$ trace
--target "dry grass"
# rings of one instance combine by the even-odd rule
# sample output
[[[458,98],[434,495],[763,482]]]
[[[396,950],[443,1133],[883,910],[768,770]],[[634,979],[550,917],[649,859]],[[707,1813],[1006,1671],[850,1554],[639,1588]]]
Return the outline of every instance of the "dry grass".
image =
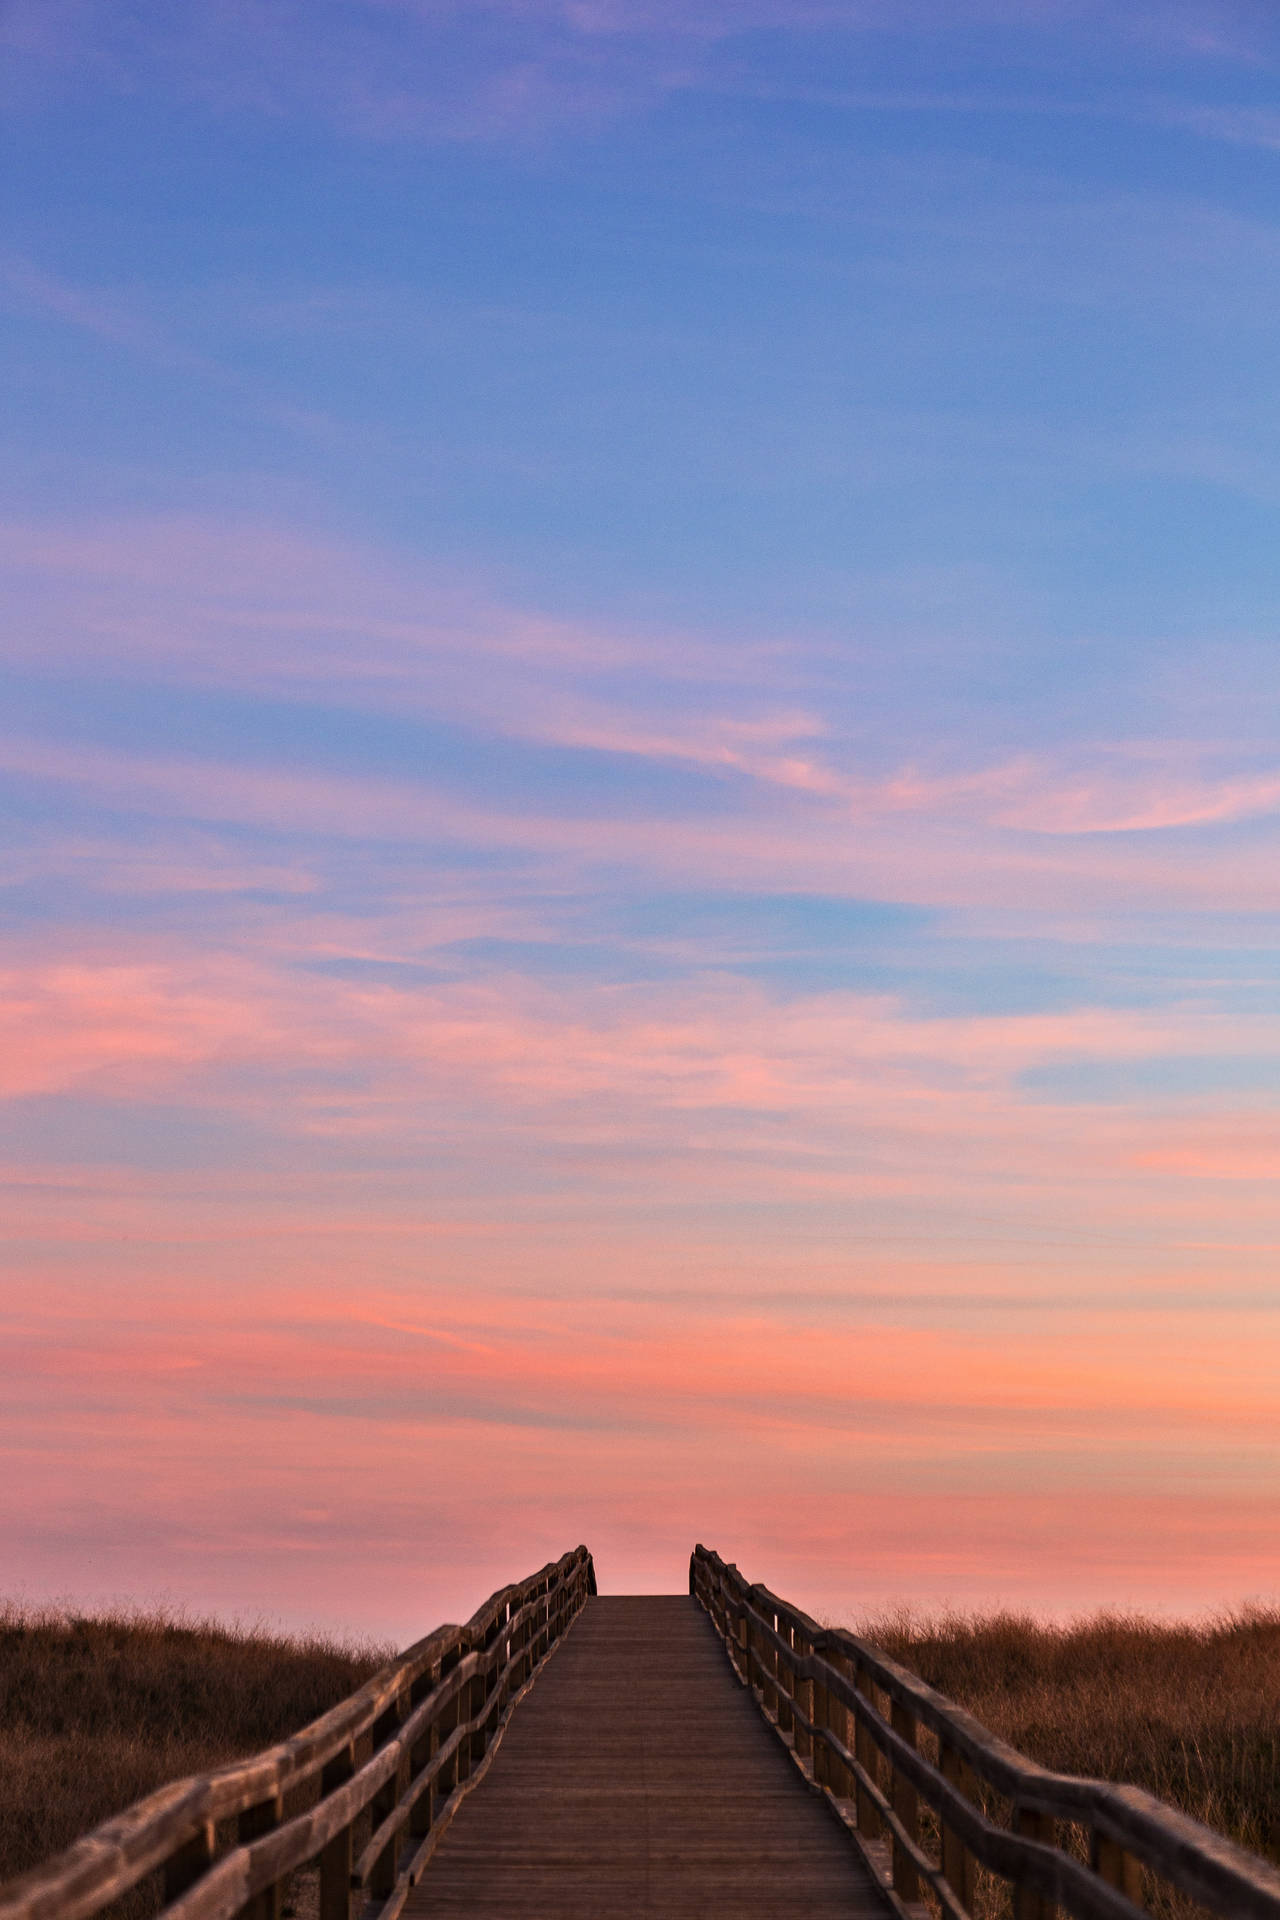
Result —
[[[1199,1626],[1158,1624],[1142,1618],[1104,1615],[1060,1628],[1015,1615],[917,1619],[905,1614],[878,1617],[859,1626],[859,1633],[916,1672],[1025,1754],[1057,1770],[1138,1784],[1258,1853],[1280,1862],[1280,1610],[1250,1610]],[[1161,1911],[1185,1911],[1176,1902],[1156,1901]]]
[[[923,1620],[900,1613],[863,1622],[857,1630],[1031,1757],[1059,1770],[1138,1783],[1256,1851],[1280,1861],[1280,1611],[1253,1611],[1192,1628],[1107,1615],[1062,1629],[1017,1616]],[[297,1729],[350,1693],[391,1654],[391,1649],[288,1639],[160,1614],[86,1618],[0,1606],[0,1882],[25,1870],[164,1782],[258,1750]],[[150,1903],[141,1895],[129,1911],[140,1916]]]
[[[344,1645],[320,1639],[292,1640],[162,1613],[85,1618],[0,1604],[0,1883],[29,1868],[165,1782],[250,1754],[292,1733],[349,1694],[390,1657],[390,1649]]]

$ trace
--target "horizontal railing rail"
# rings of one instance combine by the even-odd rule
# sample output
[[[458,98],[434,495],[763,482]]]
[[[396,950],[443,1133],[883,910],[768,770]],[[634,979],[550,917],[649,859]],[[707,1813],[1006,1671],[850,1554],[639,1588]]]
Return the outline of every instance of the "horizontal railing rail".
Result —
[[[1140,1920],[1158,1882],[1228,1920],[1280,1920],[1280,1870],[1139,1788],[1059,1774],[1023,1756],[914,1674],[851,1632],[824,1627],[699,1544],[690,1561],[690,1590],[710,1616],[737,1672],[811,1784],[829,1798],[900,1914],[922,1914],[926,1888],[947,1920],[973,1920],[977,1864],[1008,1885],[1016,1920]],[[1008,1825],[1000,1824],[981,1804],[983,1786],[1009,1805]],[[1059,1824],[1084,1830],[1087,1859],[1068,1851]],[[921,1728],[935,1736],[937,1762],[920,1750]]]
[[[482,1779],[511,1711],[596,1585],[591,1554],[581,1546],[522,1582],[500,1589],[462,1626],[442,1626],[377,1673],[354,1694],[291,1738],[251,1758],[167,1785],[82,1838],[61,1855],[0,1889],[0,1920],[90,1920],[154,1874],[159,1876],[162,1920],[280,1920],[285,1884],[295,1871],[318,1863],[320,1920],[395,1920],[464,1795]],[[285,1797],[314,1803],[288,1813]],[[355,1854],[357,1822],[369,1837]]]

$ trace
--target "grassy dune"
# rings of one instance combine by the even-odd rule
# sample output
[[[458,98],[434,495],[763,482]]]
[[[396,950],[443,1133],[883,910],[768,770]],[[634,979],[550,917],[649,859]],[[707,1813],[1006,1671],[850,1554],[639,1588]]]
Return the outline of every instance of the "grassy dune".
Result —
[[[898,1614],[862,1622],[857,1629],[1027,1754],[1058,1769],[1139,1783],[1255,1850],[1280,1861],[1280,1611],[1246,1613],[1197,1628],[1102,1616],[1062,1630],[1016,1616],[920,1620]],[[162,1615],[80,1618],[0,1606],[0,1881],[19,1873],[165,1781],[258,1750],[298,1728],[351,1692],[390,1655],[390,1649],[280,1638]],[[140,1915],[151,1904],[144,1893],[129,1906]]]
[[[1139,1784],[1253,1850],[1280,1863],[1280,1610],[1252,1610],[1197,1626],[1160,1624],[1139,1618],[1099,1616],[1061,1629],[1013,1615],[926,1620],[899,1614],[865,1621],[856,1630],[957,1702],[1026,1755],[1058,1770]],[[1160,1901],[1159,1911],[1185,1910]]]
[[[0,1882],[27,1869],[164,1782],[261,1749],[296,1730],[350,1693],[389,1656],[389,1649],[341,1645],[323,1640],[292,1640],[159,1614],[83,1618],[0,1605]]]

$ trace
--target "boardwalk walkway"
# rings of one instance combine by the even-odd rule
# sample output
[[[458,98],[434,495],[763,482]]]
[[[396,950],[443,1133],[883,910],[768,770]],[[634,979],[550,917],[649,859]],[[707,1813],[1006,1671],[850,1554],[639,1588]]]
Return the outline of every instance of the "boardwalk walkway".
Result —
[[[748,1694],[736,1683],[707,1615],[688,1597],[590,1598],[527,1697],[514,1713],[483,1785],[463,1803],[405,1910],[406,1920],[454,1920],[458,1916],[531,1920],[685,1920],[795,1920],[880,1920],[888,1910],[833,1816],[804,1785]]]
[[[921,1885],[957,1920],[971,1920],[993,1876],[1023,1919],[1129,1920],[1183,1906],[1231,1920],[1280,1920],[1280,1870],[1136,1787],[1049,1772],[985,1731],[969,1715],[853,1632],[821,1624],[699,1543],[690,1557],[691,1597],[597,1599],[593,1557],[585,1544],[491,1595],[465,1624],[438,1626],[293,1737],[261,1753],[164,1785],[0,1891],[0,1920],[110,1920],[135,1888],[160,1920],[272,1920],[308,1869],[318,1872],[317,1920],[794,1920],[886,1920],[891,1913],[927,1920]],[[812,1787],[789,1758],[776,1729],[793,1727]]]

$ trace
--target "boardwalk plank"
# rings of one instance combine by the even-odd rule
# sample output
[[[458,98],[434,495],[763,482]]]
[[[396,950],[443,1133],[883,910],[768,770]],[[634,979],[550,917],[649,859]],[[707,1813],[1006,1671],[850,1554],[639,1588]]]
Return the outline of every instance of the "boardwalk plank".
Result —
[[[745,1691],[736,1684],[706,1615],[685,1596],[590,1599],[513,1718],[484,1783],[464,1802],[405,1911],[409,1919],[624,1920],[639,1916],[707,1920],[837,1920],[883,1920],[887,1907],[831,1813],[807,1790]]]

